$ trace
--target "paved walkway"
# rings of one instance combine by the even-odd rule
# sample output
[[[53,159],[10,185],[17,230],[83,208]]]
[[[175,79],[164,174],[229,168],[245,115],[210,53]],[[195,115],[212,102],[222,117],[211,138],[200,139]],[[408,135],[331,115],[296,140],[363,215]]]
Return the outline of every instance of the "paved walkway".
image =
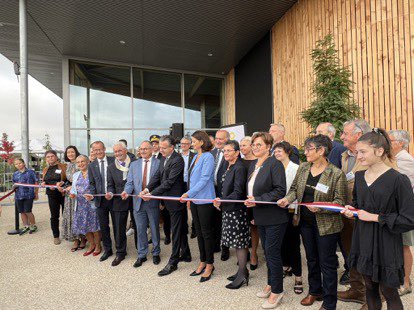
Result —
[[[98,257],[83,257],[81,252],[70,253],[71,243],[64,241],[58,246],[54,245],[49,225],[49,211],[46,203],[35,204],[34,211],[39,229],[34,235],[10,236],[5,233],[13,227],[14,219],[14,208],[4,205],[0,223],[0,309],[172,309],[260,309],[263,301],[255,297],[255,293],[261,290],[266,280],[266,272],[262,252],[259,258],[259,268],[252,272],[249,285],[233,292],[223,287],[229,282],[225,279],[236,271],[235,253],[231,251],[231,259],[226,262],[220,261],[220,256],[216,254],[216,270],[211,280],[205,283],[199,283],[197,278],[187,276],[196,268],[197,261],[179,264],[179,270],[166,277],[158,277],[157,273],[166,263],[172,247],[162,245],[161,264],[157,266],[152,265],[152,257],[141,267],[136,269],[132,267],[136,259],[133,237],[129,237],[128,242],[129,255],[118,267],[111,267],[111,259],[101,263]],[[296,295],[293,291],[293,278],[286,278],[285,283],[286,294],[280,309],[304,309],[308,310],[319,309],[322,303],[318,302],[313,306],[305,308],[300,305],[300,301],[306,294]],[[402,298],[406,309],[414,309],[414,293]],[[359,304],[338,302],[338,309],[359,309]],[[197,246],[194,238],[190,243],[193,257],[197,258]],[[305,293],[307,289],[305,280]]]

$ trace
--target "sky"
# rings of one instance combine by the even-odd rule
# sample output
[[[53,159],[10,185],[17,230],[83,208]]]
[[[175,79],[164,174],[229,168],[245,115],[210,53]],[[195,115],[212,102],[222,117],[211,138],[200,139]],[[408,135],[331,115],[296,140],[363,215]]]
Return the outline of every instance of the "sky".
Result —
[[[58,146],[63,147],[63,100],[35,79],[29,75],[29,139],[44,139],[46,133],[49,134],[51,141]],[[9,134],[9,140],[17,141],[21,139],[20,102],[20,86],[13,69],[13,63],[0,53],[0,105],[1,109],[0,116],[0,134],[5,133]]]

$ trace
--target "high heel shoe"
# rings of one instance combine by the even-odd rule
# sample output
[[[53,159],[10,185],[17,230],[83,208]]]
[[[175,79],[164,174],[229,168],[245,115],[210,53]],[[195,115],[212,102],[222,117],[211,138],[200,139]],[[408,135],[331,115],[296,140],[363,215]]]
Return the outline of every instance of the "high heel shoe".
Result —
[[[293,275],[292,269],[291,267],[287,268],[289,269],[283,270],[283,278],[287,277],[288,275],[289,277]]]
[[[267,300],[262,304],[262,308],[265,309],[273,309],[278,307],[282,300],[284,294],[282,293],[280,294],[279,294],[275,302],[276,303],[271,303]]]
[[[212,276],[215,269],[214,265],[212,269],[212,270],[209,276],[205,277],[202,276],[200,279],[201,284],[202,283],[207,281],[210,280],[211,276]]]
[[[270,296],[271,292],[271,290],[270,290],[267,292],[261,291],[256,294],[257,297],[262,298],[268,298]]]
[[[246,286],[248,286],[249,280],[249,276],[246,276],[248,277],[243,278],[242,282],[241,282],[237,285],[233,284],[233,282],[228,284],[228,285],[224,286],[228,289],[238,289],[242,287],[242,286],[246,284]]]
[[[227,280],[231,281],[233,282],[237,277],[238,273],[237,273],[233,275],[228,277]],[[246,268],[245,271],[246,275],[247,273],[247,277],[249,277],[249,272]]]
[[[190,275],[191,276],[198,276],[202,274],[202,272],[203,274],[205,270],[205,266],[200,272],[197,272],[197,270],[193,271]]]
[[[101,254],[102,250],[102,247],[99,251],[95,252],[94,250],[93,255],[94,256],[99,256],[97,255]]]
[[[94,252],[95,248],[95,247],[89,251],[87,251],[82,255],[84,256],[88,256]]]

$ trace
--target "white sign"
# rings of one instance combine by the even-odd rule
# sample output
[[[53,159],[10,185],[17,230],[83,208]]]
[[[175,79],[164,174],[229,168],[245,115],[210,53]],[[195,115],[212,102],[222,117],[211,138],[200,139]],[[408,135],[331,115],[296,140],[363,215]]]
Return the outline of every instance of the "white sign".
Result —
[[[228,131],[230,135],[230,140],[235,140],[239,142],[245,137],[245,131],[244,124],[236,124],[234,125],[226,126],[221,129]]]

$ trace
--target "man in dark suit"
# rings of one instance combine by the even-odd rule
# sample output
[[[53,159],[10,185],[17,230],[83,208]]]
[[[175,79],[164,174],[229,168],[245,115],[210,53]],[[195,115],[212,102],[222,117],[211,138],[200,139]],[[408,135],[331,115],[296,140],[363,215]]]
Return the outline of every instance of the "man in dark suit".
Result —
[[[111,266],[118,266],[125,257],[127,253],[126,251],[127,247],[126,229],[129,210],[132,210],[132,197],[128,197],[126,200],[122,200],[119,196],[113,196],[113,194],[122,194],[127,179],[127,175],[131,161],[130,157],[127,154],[127,146],[122,142],[118,142],[113,146],[113,150],[115,157],[115,162],[109,165],[107,171],[107,192],[105,198],[109,200],[113,199],[113,225],[116,249],[116,256]]]
[[[342,162],[341,164],[342,157],[342,153],[346,151],[347,149],[344,145],[334,140],[336,132],[335,128],[331,123],[327,122],[326,123],[322,123],[317,126],[316,130],[316,134],[321,134],[329,137],[332,142],[332,147],[333,147],[328,156],[328,158],[329,162],[333,164],[340,169],[342,168]]]
[[[230,134],[225,130],[217,130],[215,137],[215,148],[211,152],[215,160],[214,164],[215,168],[214,173],[214,182],[216,194],[216,197],[221,197],[222,187],[222,177],[225,171],[227,170],[228,164],[225,160],[223,154],[223,149],[225,144],[230,138]],[[215,253],[220,251],[221,238],[222,222],[222,211],[215,209],[215,223],[214,227],[215,235]],[[225,261],[229,259],[229,248],[226,246],[221,246],[221,260]]]
[[[284,139],[285,133],[285,128],[283,124],[271,124],[269,130],[269,135],[270,133],[274,140],[274,144],[270,150],[270,153],[273,157],[274,153],[274,147],[277,143],[285,141]],[[292,144],[292,149],[293,149],[292,153],[289,157],[290,160],[294,163],[299,165],[300,162],[299,157],[299,150],[293,145]]]
[[[107,190],[107,167],[114,162],[114,157],[106,157],[106,149],[104,143],[101,141],[95,141],[92,145],[93,152],[96,158],[88,167],[88,171],[91,195],[100,194],[106,194]],[[110,234],[109,219],[109,215],[111,214],[112,221],[114,219],[112,210],[113,204],[112,200],[108,201],[103,197],[96,197],[90,196],[86,198],[89,200],[93,199],[97,208],[97,212],[101,230],[104,252],[99,261],[104,261],[107,259],[113,254],[112,249],[112,243]]]
[[[181,151],[181,155],[183,158],[185,166],[184,167],[184,172],[183,177],[184,179],[185,189],[188,190],[188,171],[190,167],[192,161],[195,155],[196,154],[190,151],[191,145],[191,138],[187,136],[181,139],[180,144]],[[196,238],[196,233],[194,223],[194,221],[192,221],[190,238]],[[188,233],[188,224],[186,220],[186,225],[187,231]],[[187,217],[188,219],[188,214]]]
[[[183,174],[184,170],[184,159],[174,150],[175,140],[171,135],[167,135],[160,138],[160,150],[163,156],[160,162],[159,169],[146,188],[141,193],[142,195],[169,196],[180,197],[186,190],[184,186]],[[172,253],[168,263],[158,274],[160,276],[165,276],[175,271],[180,260],[180,249],[182,254],[181,260],[191,261],[191,257],[185,224],[187,210],[185,204],[178,201],[165,200],[164,203],[171,216],[172,232]],[[149,198],[143,198],[144,201]]]

